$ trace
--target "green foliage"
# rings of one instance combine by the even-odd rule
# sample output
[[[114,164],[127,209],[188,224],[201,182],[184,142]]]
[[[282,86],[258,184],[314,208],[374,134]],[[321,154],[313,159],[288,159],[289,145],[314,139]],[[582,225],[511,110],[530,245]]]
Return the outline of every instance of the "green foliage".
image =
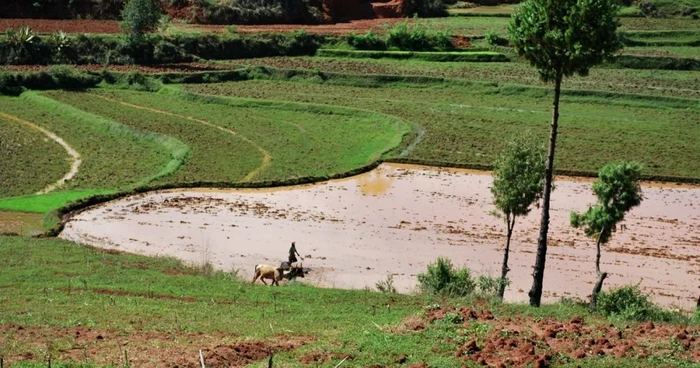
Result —
[[[199,58],[210,59],[232,59],[287,55],[313,55],[320,45],[326,41],[327,36],[311,34],[301,30],[285,34],[256,34],[252,35],[208,34],[189,33],[170,36],[155,34],[127,41],[122,37],[111,35],[82,35],[73,36],[57,33],[45,38],[34,37],[30,43],[20,44],[0,41],[0,64],[99,64],[103,65],[118,64],[148,64],[188,62]]]
[[[386,278],[383,280],[378,281],[375,285],[378,291],[385,293],[397,293],[397,291],[394,285],[393,274],[387,274]]]
[[[346,38],[349,45],[356,49],[361,50],[386,50],[387,46],[386,42],[372,30],[370,29],[367,33],[358,35],[359,34],[353,33],[349,34]]]
[[[487,43],[493,47],[498,46],[508,46],[508,43],[509,45],[508,39],[501,37],[495,32],[494,31],[490,31],[485,35],[485,39]]]
[[[422,273],[418,275],[419,286],[423,292],[432,295],[437,295],[457,297],[461,297],[469,295],[476,289],[476,281],[472,278],[470,270],[466,268],[459,269],[455,269],[448,258],[440,257],[434,262],[428,265],[426,273]]]
[[[541,198],[543,190],[546,153],[545,149],[539,138],[530,132],[525,132],[508,142],[495,161],[492,173],[494,180],[491,189],[497,210],[508,217],[513,216],[523,216],[529,213],[531,205]]]
[[[511,282],[507,279],[503,279],[499,277],[493,277],[485,275],[480,275],[477,279],[477,285],[479,293],[483,296],[490,296],[497,295],[502,284],[503,285],[508,286]]]
[[[666,311],[652,302],[647,295],[643,294],[637,285],[630,285],[617,288],[607,291],[603,291],[598,295],[597,308],[604,316],[626,320],[639,321],[674,322],[688,322],[690,319],[677,312]]]
[[[405,8],[404,10],[406,14],[414,14],[421,17],[444,17],[448,16],[447,7],[446,3],[442,0],[407,0],[403,3]]]
[[[609,239],[616,224],[623,220],[625,215],[630,209],[639,205],[642,199],[641,187],[639,182],[641,177],[642,165],[635,162],[619,162],[605,165],[599,172],[599,179],[593,183],[593,190],[597,197],[596,205],[590,206],[586,212],[582,213],[571,212],[570,222],[573,227],[583,227],[587,237],[599,237],[600,243],[605,244]]]
[[[386,43],[388,47],[400,50],[416,51],[435,50],[449,50],[454,48],[452,41],[452,34],[449,30],[439,31],[434,31],[415,18],[413,22],[400,22],[395,24],[387,33]]]
[[[618,21],[616,17],[618,6],[613,0],[529,0],[521,4],[515,12],[508,27],[511,41],[517,52],[539,71],[542,81],[553,81],[576,74],[586,76],[592,66],[612,58],[621,45],[617,35]]]
[[[324,19],[320,6],[314,5],[314,1],[304,0],[228,0],[219,1],[197,0],[193,2],[197,10],[196,20],[200,23],[217,24],[270,24],[291,23],[312,24],[319,23]]]
[[[121,15],[122,17],[121,27],[128,36],[131,41],[138,43],[142,40],[145,33],[155,30],[159,24],[163,10],[158,0],[129,0],[122,11]]]
[[[25,26],[15,30],[10,28],[5,31],[4,44],[6,47],[6,55],[3,55],[4,62],[11,64],[19,64],[24,63],[29,60],[37,54],[37,51],[35,45],[41,41],[30,27]]]

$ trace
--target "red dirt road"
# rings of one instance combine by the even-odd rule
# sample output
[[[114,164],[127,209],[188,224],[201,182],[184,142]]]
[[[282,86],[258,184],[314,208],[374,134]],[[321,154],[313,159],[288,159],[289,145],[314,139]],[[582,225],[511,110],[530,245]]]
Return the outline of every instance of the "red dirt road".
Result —
[[[416,287],[416,276],[439,256],[449,257],[457,266],[467,266],[477,274],[499,275],[504,239],[504,224],[491,214],[490,174],[458,170],[445,170],[397,165],[383,165],[375,171],[345,180],[273,190],[196,190],[153,193],[126,198],[77,214],[67,225],[61,237],[94,246],[150,255],[169,255],[196,263],[208,258],[220,269],[240,268],[244,277],[250,276],[255,265],[261,263],[276,264],[284,260],[290,243],[294,241],[305,260],[303,264],[314,271],[304,280],[322,286],[349,288],[371,287],[391,273],[398,290],[408,293]],[[655,301],[667,306],[676,305],[684,309],[694,308],[700,281],[700,238],[696,230],[700,225],[700,187],[648,184],[643,186],[644,202],[627,216],[625,232],[618,231],[603,249],[601,269],[610,273],[604,288],[641,282],[642,291],[653,295]],[[568,225],[571,210],[585,210],[593,200],[589,180],[558,179],[553,195],[548,258],[545,276],[545,301],[554,301],[562,297],[587,298],[595,282],[594,241]],[[531,270],[535,257],[540,211],[536,209],[516,223],[510,262],[512,284],[505,292],[508,301],[525,301],[532,281]]]
[[[94,20],[59,20],[37,19],[0,19],[0,32],[10,28],[18,28],[24,26],[29,26],[37,33],[52,33],[60,30],[69,33],[91,33],[112,34],[121,32],[118,21]],[[385,25],[405,20],[401,18],[393,18],[391,19],[380,19],[358,20],[334,24],[312,25],[243,25],[237,26],[237,32],[242,33],[287,32],[303,29],[310,33],[339,35],[353,32],[362,33],[372,29],[382,32]],[[227,26],[219,25],[183,25],[176,25],[193,31],[212,32],[224,32]]]

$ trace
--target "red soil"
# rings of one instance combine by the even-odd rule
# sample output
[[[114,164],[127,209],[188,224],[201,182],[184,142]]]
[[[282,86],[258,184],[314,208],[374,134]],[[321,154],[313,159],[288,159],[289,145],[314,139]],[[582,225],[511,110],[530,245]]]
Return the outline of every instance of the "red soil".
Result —
[[[462,325],[468,329],[476,322],[488,325],[488,332],[484,336],[468,332],[465,336],[467,343],[459,344],[455,352],[455,357],[492,367],[509,366],[524,366],[545,367],[553,363],[557,356],[567,356],[574,360],[592,356],[611,356],[615,358],[641,358],[673,352],[680,358],[696,362],[700,361],[700,328],[694,327],[667,325],[655,326],[652,322],[618,328],[611,325],[597,325],[587,324],[582,317],[576,317],[565,323],[550,318],[540,320],[522,317],[511,317],[496,318],[487,310],[477,310],[464,307],[458,309],[452,308],[430,310],[426,316],[427,321],[432,322],[442,319],[449,313],[460,315],[463,319]],[[674,348],[670,341],[674,341],[678,347]]]
[[[52,353],[52,360],[82,362],[86,360],[99,365],[103,364],[158,367],[200,367],[199,350],[201,348],[207,367],[242,367],[267,358],[269,354],[293,350],[314,340],[310,338],[280,335],[269,341],[250,341],[222,344],[223,340],[237,337],[230,334],[214,333],[139,331],[129,332],[109,329],[105,330],[82,327],[56,328],[45,326],[40,327],[11,324],[0,324],[0,346],[13,346],[22,348],[6,351],[4,361],[10,365],[22,361],[46,361],[46,357],[35,354],[54,343],[57,337],[69,340],[65,347]],[[126,350],[130,364],[124,364]]]
[[[60,30],[69,33],[87,33],[110,34],[121,33],[118,21],[102,20],[60,20],[38,19],[0,19],[0,31],[10,28],[18,28],[24,26],[29,26],[37,33],[52,33]],[[381,32],[385,24],[390,24],[403,19],[397,18],[392,19],[372,19],[356,20],[340,23],[316,25],[296,25],[292,24],[282,25],[242,25],[237,27],[237,32],[242,33],[287,32],[303,29],[310,33],[321,34],[347,34],[352,32],[361,33],[371,29]],[[224,32],[227,26],[219,25],[183,25],[183,27],[194,30],[220,32]]]
[[[41,19],[0,19],[0,30],[5,30],[9,28],[19,28],[25,26],[31,27],[35,32],[42,33],[52,33],[60,30],[69,33],[92,33],[109,34],[122,32],[117,21],[96,20],[63,20]]]

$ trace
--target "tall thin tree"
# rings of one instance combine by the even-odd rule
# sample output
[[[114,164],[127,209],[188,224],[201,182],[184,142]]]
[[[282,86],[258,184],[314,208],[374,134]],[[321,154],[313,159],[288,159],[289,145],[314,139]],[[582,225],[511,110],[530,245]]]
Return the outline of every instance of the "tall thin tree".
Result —
[[[544,145],[539,142],[539,138],[528,132],[508,142],[495,161],[492,175],[494,179],[491,190],[498,215],[504,218],[506,225],[506,240],[498,296],[503,299],[507,281],[507,274],[510,270],[508,264],[511,239],[515,222],[517,216],[525,216],[530,212],[532,204],[541,198],[543,192],[544,178],[544,171],[546,156]]]
[[[593,191],[597,197],[597,201],[595,205],[589,207],[587,211],[582,213],[572,212],[570,219],[571,225],[576,228],[582,227],[587,236],[596,238],[596,259],[595,263],[597,278],[592,294],[590,304],[590,309],[596,309],[597,303],[597,297],[608,274],[600,271],[601,244],[606,244],[612,236],[612,231],[630,209],[639,205],[642,200],[642,193],[640,183],[642,165],[635,162],[620,162],[608,164],[601,168],[599,172],[599,179],[593,183]]]
[[[619,24],[617,18],[618,5],[616,0],[528,0],[520,5],[512,17],[508,29],[511,43],[519,54],[538,70],[542,81],[554,83],[553,111],[547,161],[545,169],[545,180],[542,205],[542,212],[536,260],[533,275],[533,284],[529,293],[530,305],[539,307],[543,288],[543,282],[546,259],[550,201],[559,115],[559,103],[563,78],[577,74],[586,77],[591,67],[613,57],[615,52],[621,47],[616,31]]]

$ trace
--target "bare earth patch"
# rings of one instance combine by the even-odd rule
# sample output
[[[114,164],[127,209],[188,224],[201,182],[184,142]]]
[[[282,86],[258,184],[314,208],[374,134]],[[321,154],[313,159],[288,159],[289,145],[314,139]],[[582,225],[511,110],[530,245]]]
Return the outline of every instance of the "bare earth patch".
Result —
[[[201,366],[199,359],[199,349],[201,349],[208,367],[242,367],[266,358],[272,353],[294,350],[314,340],[312,338],[280,335],[268,341],[236,341],[236,336],[216,333],[140,331],[130,332],[111,330],[98,330],[85,327],[55,328],[44,326],[21,326],[13,324],[0,324],[0,346],[9,343],[23,349],[12,349],[20,352],[4,357],[6,363],[10,364],[26,360],[46,361],[49,350],[53,361],[88,362],[101,365],[127,366],[188,367],[197,368]],[[128,358],[129,364],[124,360]]]
[[[466,336],[468,341],[458,346],[454,353],[455,357],[492,367],[507,366],[525,366],[544,367],[557,360],[568,359],[575,360],[590,357],[610,356],[616,358],[634,358],[645,359],[652,355],[659,356],[673,353],[676,357],[695,362],[700,361],[700,329],[695,327],[664,325],[655,326],[652,322],[618,328],[611,325],[590,325],[581,317],[576,317],[567,322],[550,319],[537,320],[525,317],[506,317],[497,319],[487,310],[471,309],[462,307],[431,310],[426,316],[427,322],[432,322],[442,319],[447,313],[461,315],[464,321],[461,325],[467,330],[474,323],[489,326],[488,333],[482,335]]]
[[[313,270],[303,281],[321,286],[347,288],[374,287],[375,283],[393,273],[395,286],[404,293],[415,289],[417,275],[439,256],[449,257],[455,265],[468,267],[478,274],[499,275],[505,227],[501,220],[489,214],[493,209],[489,187],[492,179],[488,173],[382,164],[377,170],[353,178],[297,187],[251,190],[196,190],[150,193],[130,197],[79,213],[68,222],[61,237],[97,247],[150,255],[170,255],[196,264],[208,258],[216,268],[227,270],[238,267],[244,277],[251,277],[255,264],[277,264],[286,259],[288,247],[293,240],[304,257],[303,265]],[[644,200],[641,206],[632,210],[625,221],[626,231],[618,230],[603,251],[601,268],[610,273],[604,288],[637,283],[659,303],[688,310],[695,307],[700,279],[700,238],[696,230],[700,224],[700,187],[648,183],[643,185]],[[585,210],[593,200],[589,179],[558,178],[553,196],[548,257],[544,286],[546,301],[555,301],[562,297],[587,298],[596,279],[594,241],[569,225],[569,212]],[[510,263],[512,284],[506,291],[506,301],[525,301],[532,281],[531,270],[535,258],[540,210],[534,209],[530,215],[516,223]]]

